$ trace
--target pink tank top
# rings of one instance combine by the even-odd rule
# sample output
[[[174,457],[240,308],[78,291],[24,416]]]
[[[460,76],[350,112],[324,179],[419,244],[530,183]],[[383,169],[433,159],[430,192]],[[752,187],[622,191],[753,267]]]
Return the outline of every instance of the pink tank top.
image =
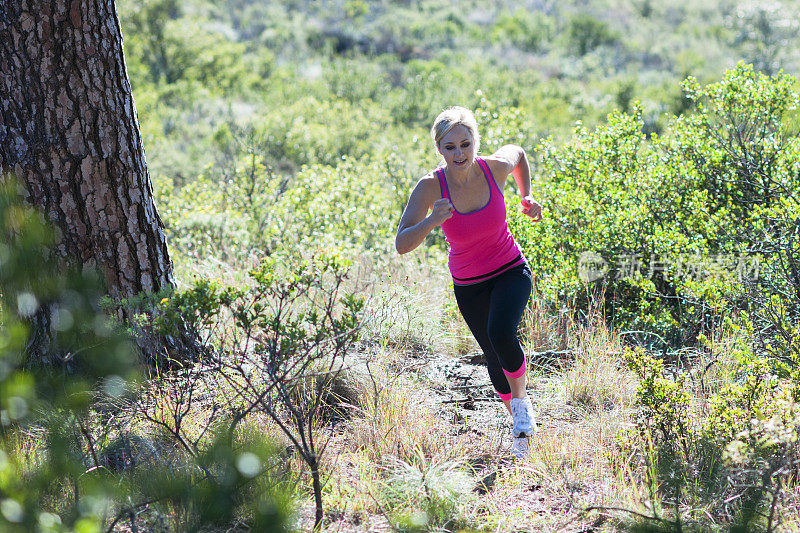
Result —
[[[454,210],[453,216],[441,224],[445,237],[450,249],[448,263],[454,284],[463,285],[481,282],[497,275],[524,262],[525,259],[520,248],[509,231],[503,194],[492,175],[485,161],[481,157],[476,159],[489,185],[490,199],[484,207],[469,213],[464,213]],[[443,167],[436,170],[442,196],[451,200]]]

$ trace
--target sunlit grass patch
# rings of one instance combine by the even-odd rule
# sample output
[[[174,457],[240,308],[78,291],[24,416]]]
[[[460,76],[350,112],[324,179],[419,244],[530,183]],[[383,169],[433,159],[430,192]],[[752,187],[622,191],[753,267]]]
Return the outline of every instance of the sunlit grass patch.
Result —
[[[476,498],[474,491],[475,479],[465,470],[463,461],[453,460],[430,459],[420,452],[411,462],[393,458],[388,461],[385,467],[387,475],[382,485],[382,495],[396,526],[402,529],[428,529],[435,528],[458,529],[469,525],[467,514]]]
[[[380,514],[380,484],[384,474],[370,459],[364,450],[348,450],[348,442],[341,442],[342,448],[335,455],[328,458],[324,465],[328,475],[324,488],[325,497],[329,507],[341,513],[358,516],[368,514]]]
[[[796,476],[787,486],[783,499],[779,505],[779,510],[782,521],[781,527],[786,531],[790,531],[795,532],[800,531],[800,485]]]
[[[409,351],[460,355],[468,352],[477,346],[457,307],[446,268],[446,256],[436,249],[428,249],[428,253],[434,257],[415,257],[391,258],[375,272],[376,265],[367,265],[362,275],[365,282],[369,282],[369,294],[364,320],[363,337],[399,352]]]
[[[529,305],[523,316],[521,327],[523,344],[527,352],[538,352],[554,350],[566,350],[574,345],[574,336],[577,329],[568,309],[564,308],[555,313],[551,312],[546,301],[534,287]]]
[[[44,441],[45,429],[34,425],[22,428],[14,428],[4,429],[2,435],[2,448],[0,452],[6,454],[5,459],[10,461],[23,471],[34,468],[41,463],[47,450],[46,442]]]
[[[638,502],[637,486],[620,474],[621,469],[614,458],[616,432],[625,419],[607,419],[596,414],[586,419],[542,427],[532,440],[530,457],[514,462],[500,469],[493,491],[487,494],[484,504],[487,508],[486,525],[500,531],[526,528],[539,531],[580,531],[593,524],[599,525],[605,521],[598,511],[587,511],[591,507],[608,508],[635,508]]]
[[[578,336],[574,362],[564,377],[565,394],[567,403],[581,405],[591,409],[606,410],[630,407],[636,385],[635,377],[624,365],[621,357],[623,350],[622,342],[609,327],[599,322],[596,326],[581,329]]]
[[[413,460],[420,452],[427,457],[457,457],[467,451],[469,444],[465,438],[453,437],[448,430],[447,423],[424,399],[426,392],[403,376],[394,375],[381,365],[376,365],[371,389],[366,391],[360,406],[361,416],[354,420],[353,439],[352,443],[358,449],[363,449],[374,463],[379,464],[386,458],[392,456],[405,461]]]

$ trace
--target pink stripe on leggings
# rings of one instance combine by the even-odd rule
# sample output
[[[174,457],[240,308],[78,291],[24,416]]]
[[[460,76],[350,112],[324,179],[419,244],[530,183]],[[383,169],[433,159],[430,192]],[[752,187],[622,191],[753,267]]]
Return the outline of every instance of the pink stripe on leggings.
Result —
[[[510,401],[512,398],[512,394],[511,392],[507,393],[503,393],[497,392],[497,393],[502,401]]]
[[[503,369],[504,373],[509,377],[515,379],[520,377],[526,373],[527,367],[527,361],[525,356],[523,356],[523,360],[522,364],[519,369],[513,372],[510,372]]]

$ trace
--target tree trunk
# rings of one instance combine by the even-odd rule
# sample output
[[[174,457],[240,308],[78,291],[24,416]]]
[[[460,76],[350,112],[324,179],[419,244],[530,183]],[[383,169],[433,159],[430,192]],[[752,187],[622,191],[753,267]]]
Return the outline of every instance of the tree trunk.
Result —
[[[57,253],[62,262],[100,271],[112,299],[124,298],[173,286],[173,269],[167,250],[163,224],[155,208],[135,109],[124,61],[121,30],[113,0],[3,0],[0,6],[0,172],[14,176],[25,186],[28,201],[42,210],[57,229]],[[142,338],[138,342],[149,358],[164,355],[165,344],[178,347],[173,339]]]

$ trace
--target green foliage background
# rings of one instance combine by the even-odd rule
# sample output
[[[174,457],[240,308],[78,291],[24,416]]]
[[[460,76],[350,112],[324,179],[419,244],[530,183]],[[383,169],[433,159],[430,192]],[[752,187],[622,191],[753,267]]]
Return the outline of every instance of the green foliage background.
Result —
[[[751,124],[771,119],[772,139],[753,139],[781,168],[775,182],[791,188],[794,145],[779,146],[781,124],[791,129],[794,113],[793,78],[778,77],[774,86],[741,69],[704,89],[743,59],[770,76],[798,66],[798,24],[791,15],[793,4],[752,3],[742,8],[726,3],[601,1],[516,4],[465,2],[455,7],[433,2],[284,2],[125,0],[119,3],[129,67],[152,174],[179,272],[189,273],[197,258],[216,258],[234,266],[285,246],[336,243],[380,265],[392,251],[392,236],[409,190],[438,161],[427,132],[432,118],[445,106],[459,104],[475,110],[482,130],[484,154],[512,141],[531,153],[536,191],[548,215],[534,228],[510,204],[512,230],[525,247],[538,279],[538,289],[553,306],[585,306],[598,287],[586,287],[577,274],[581,253],[595,252],[614,267],[626,256],[642,264],[644,276],[636,279],[611,271],[604,285],[607,317],[630,329],[653,331],[673,345],[690,341],[708,324],[707,315],[726,291],[719,282],[685,275],[686,268],[736,270],[737,264],[695,264],[713,258],[735,262],[750,250],[735,238],[752,205],[777,193],[773,183],[759,197],[735,198],[736,172],[759,161],[742,161],[712,134],[730,126],[727,113],[736,112]],[[659,261],[673,265],[648,276],[646,267]],[[435,232],[426,242],[442,250],[441,233]],[[738,111],[722,101],[738,97]],[[741,110],[761,106],[749,117]]]
[[[800,146],[796,74],[800,61],[796,0],[782,2],[569,0],[558,2],[436,2],[432,0],[380,1],[119,0],[126,58],[157,202],[182,288],[197,274],[218,273],[226,285],[240,285],[262,257],[285,258],[296,271],[312,250],[327,250],[378,274],[392,263],[396,225],[413,184],[439,162],[428,133],[433,117],[446,106],[463,105],[476,111],[486,154],[509,142],[523,146],[531,156],[535,195],[546,209],[543,222],[535,224],[521,214],[511,182],[507,191],[510,226],[532,265],[538,290],[549,310],[568,309],[578,318],[598,301],[613,327],[661,339],[658,350],[703,349],[706,333],[721,325],[743,335],[731,384],[713,396],[703,422],[688,419],[683,370],[668,378],[661,362],[636,352],[627,361],[641,382],[635,428],[625,446],[647,463],[653,493],[700,507],[727,495],[723,473],[742,482],[777,477],[793,452],[793,402],[800,400],[800,281],[795,264],[800,262]],[[0,364],[3,450],[30,428],[45,428],[48,450],[65,451],[79,438],[94,393],[121,396],[136,380],[129,337],[104,319],[96,281],[77,274],[54,276],[40,249],[50,241],[47,232],[8,190],[0,196],[2,298]],[[112,474],[88,477],[82,458],[51,453],[42,464],[17,464],[17,454],[0,451],[0,525],[24,529],[94,531],[133,494],[155,495],[181,513],[189,529],[224,523],[244,514],[277,528],[286,513],[279,498],[237,466],[244,453],[266,463],[275,452],[263,442],[211,442],[174,477],[121,481]],[[55,352],[89,344],[70,377],[32,372],[24,360],[29,318],[41,302],[56,306]],[[415,255],[416,264],[434,269],[445,262],[446,247],[437,229]],[[613,267],[605,277],[589,283],[579,275],[580,257],[587,251]],[[718,517],[749,527],[762,497],[750,494],[735,518]],[[668,259],[659,269],[618,276],[621,257],[636,257],[643,267]],[[723,490],[689,490],[684,483],[699,471],[719,482]],[[760,273],[742,280],[736,259],[757,260]],[[217,473],[196,484],[198,470]],[[727,470],[717,468],[726,450]]]
[[[532,160],[535,195],[544,207],[544,220],[536,225],[521,214],[511,181],[506,192],[510,226],[532,265],[538,292],[551,312],[567,309],[579,320],[598,302],[608,323],[654,352],[676,358],[673,379],[660,361],[636,351],[627,361],[640,380],[634,430],[622,448],[643,461],[658,527],[679,529],[686,516],[699,528],[717,503],[731,497],[730,479],[762,488],[744,493],[732,514],[713,518],[734,528],[770,527],[758,512],[792,460],[792,433],[776,435],[771,419],[792,420],[800,354],[797,338],[800,279],[785,266],[800,262],[797,192],[800,180],[796,74],[800,59],[796,3],[667,2],[600,0],[589,2],[362,2],[189,2],[126,0],[120,3],[132,79],[153,174],[179,272],[215,257],[234,271],[257,254],[329,246],[379,270],[391,262],[396,224],[411,187],[439,161],[428,135],[431,121],[442,108],[460,104],[476,111],[486,154],[509,142],[524,146]],[[739,345],[730,385],[708,397],[710,410],[699,418],[690,416],[684,381],[695,363],[680,354],[705,352],[706,335],[721,328],[747,339]],[[421,265],[441,265],[446,248],[437,230],[414,256]],[[610,269],[596,281],[580,277],[581,259],[587,252]],[[181,25],[192,26],[192,36],[152,40]],[[706,485],[691,484],[698,471],[708,479]],[[675,502],[672,510],[661,507],[661,497]]]

